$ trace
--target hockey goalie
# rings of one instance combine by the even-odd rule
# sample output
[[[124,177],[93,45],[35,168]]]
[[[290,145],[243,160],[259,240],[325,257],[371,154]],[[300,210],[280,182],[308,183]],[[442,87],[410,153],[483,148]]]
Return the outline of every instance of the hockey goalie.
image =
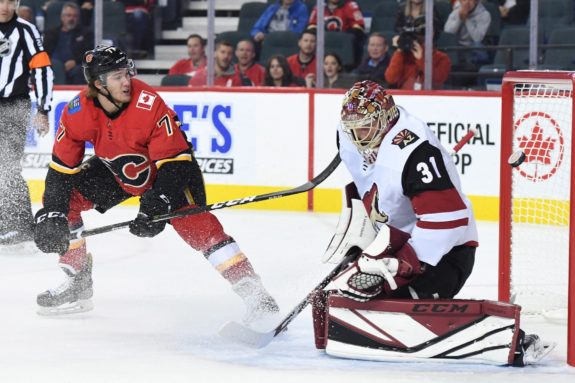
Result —
[[[338,263],[349,253],[356,251],[359,256],[333,280],[334,289],[317,293],[313,303],[314,327],[317,347],[334,356],[349,358],[389,361],[423,361],[428,360],[469,362],[519,366],[536,363],[553,349],[554,344],[545,342],[536,335],[527,335],[519,328],[520,306],[490,301],[454,299],[472,272],[478,239],[476,226],[470,202],[461,191],[460,181],[451,157],[425,123],[398,105],[382,86],[370,81],[357,82],[345,95],[342,106],[338,142],[340,156],[354,180],[345,189],[347,204],[344,208],[334,236],[322,261]]]

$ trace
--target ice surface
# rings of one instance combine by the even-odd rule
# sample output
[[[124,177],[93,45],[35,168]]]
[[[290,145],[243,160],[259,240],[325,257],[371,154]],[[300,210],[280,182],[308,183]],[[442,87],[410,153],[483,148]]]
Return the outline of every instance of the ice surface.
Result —
[[[540,366],[521,369],[471,365],[448,365],[437,363],[390,363],[347,360],[328,357],[314,347],[309,307],[290,325],[288,331],[277,338],[267,347],[259,350],[248,349],[218,337],[217,330],[228,320],[239,320],[244,312],[242,302],[202,256],[188,248],[170,227],[155,239],[138,239],[124,230],[92,237],[87,246],[94,256],[94,311],[67,317],[47,318],[36,315],[35,295],[59,283],[61,276],[56,255],[1,253],[0,258],[0,383],[29,382],[39,383],[58,382],[202,382],[330,382],[450,382],[575,382],[575,369],[565,365],[565,328],[536,317],[522,318],[523,328],[559,343],[558,347]],[[321,264],[320,259],[339,218],[335,214],[287,213],[227,209],[217,212],[227,230],[238,242],[285,313],[292,309],[334,266]],[[459,297],[495,299],[497,270],[497,227],[495,223],[479,223],[480,241],[475,271]],[[91,212],[84,216],[87,229],[129,219],[137,214],[134,207],[117,207],[105,215]]]

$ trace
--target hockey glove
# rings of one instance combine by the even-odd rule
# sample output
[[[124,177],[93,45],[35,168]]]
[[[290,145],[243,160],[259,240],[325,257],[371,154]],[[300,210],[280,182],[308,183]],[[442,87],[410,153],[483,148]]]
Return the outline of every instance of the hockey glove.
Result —
[[[341,294],[355,300],[366,301],[384,292],[388,294],[397,289],[408,284],[416,277],[423,272],[421,264],[414,250],[408,242],[409,235],[397,229],[384,225],[375,240],[362,254],[360,258],[338,276],[334,281]]]
[[[171,209],[170,200],[163,194],[158,193],[152,189],[148,189],[141,197],[140,202],[140,208],[136,219],[131,222],[129,226],[130,233],[140,237],[154,237],[163,231],[166,225],[167,221],[151,222],[154,216],[170,213]]]
[[[55,211],[49,211],[42,207],[35,215],[35,229],[34,238],[36,245],[42,252],[49,253],[56,253],[63,255],[69,249],[69,238],[70,234],[67,217],[64,213]]]

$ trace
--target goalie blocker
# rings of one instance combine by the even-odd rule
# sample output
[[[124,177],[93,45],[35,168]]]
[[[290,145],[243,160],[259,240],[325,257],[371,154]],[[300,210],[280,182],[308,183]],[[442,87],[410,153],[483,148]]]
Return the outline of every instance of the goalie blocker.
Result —
[[[542,342],[536,335],[527,335],[519,328],[520,306],[512,304],[483,300],[414,300],[382,299],[360,302],[346,298],[331,291],[319,291],[313,299],[314,330],[316,347],[324,350],[329,355],[346,358],[385,361],[426,361],[480,363],[519,366],[536,363],[551,351],[556,344]]]

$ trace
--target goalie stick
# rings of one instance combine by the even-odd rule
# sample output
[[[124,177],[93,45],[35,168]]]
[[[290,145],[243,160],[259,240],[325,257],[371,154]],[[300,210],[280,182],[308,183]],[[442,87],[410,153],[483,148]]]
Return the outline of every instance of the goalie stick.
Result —
[[[211,204],[204,206],[196,207],[156,216],[150,222],[158,222],[180,217],[202,213],[204,212],[217,210],[229,207],[236,206],[284,197],[309,191],[316,187],[335,171],[341,161],[338,153],[324,170],[314,178],[299,186],[291,189],[258,195],[250,196]],[[130,220],[89,230],[86,230],[75,235],[71,235],[71,239],[83,238],[113,231],[128,227],[132,221]]]
[[[269,344],[276,336],[283,332],[298,314],[301,313],[310,302],[316,292],[322,290],[327,287],[334,277],[338,275],[341,271],[359,255],[361,251],[359,248],[355,247],[348,251],[345,257],[340,262],[315,288],[310,291],[306,297],[295,306],[275,328],[267,332],[259,332],[239,323],[232,321],[225,323],[219,331],[220,336],[253,348],[262,348]]]

